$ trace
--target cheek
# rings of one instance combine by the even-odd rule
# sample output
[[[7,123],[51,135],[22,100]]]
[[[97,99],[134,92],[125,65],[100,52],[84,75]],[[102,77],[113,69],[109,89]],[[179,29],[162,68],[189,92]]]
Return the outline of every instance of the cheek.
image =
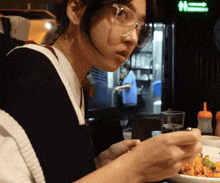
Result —
[[[109,31],[107,26],[105,22],[99,22],[101,23],[94,25],[96,26],[91,27],[91,35],[94,42],[97,48],[100,49],[106,44],[107,44],[108,40],[108,31]]]
[[[107,19],[104,20],[98,23],[91,28],[91,34],[92,38],[95,43],[96,47],[101,49],[102,48],[107,46],[111,46],[116,45],[121,43],[121,37],[116,28],[114,28],[114,25],[112,25],[111,21]]]
[[[121,36],[119,32],[116,28],[112,27],[109,32],[109,37],[108,41],[109,45],[117,45],[121,43]]]

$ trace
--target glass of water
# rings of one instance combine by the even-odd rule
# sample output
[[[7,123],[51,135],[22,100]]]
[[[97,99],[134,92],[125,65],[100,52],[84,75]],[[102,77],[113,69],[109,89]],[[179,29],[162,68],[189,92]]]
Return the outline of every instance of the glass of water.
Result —
[[[160,117],[162,125],[161,128],[161,133],[167,133],[176,131],[180,131],[184,130],[185,113],[186,112],[180,111],[162,111]]]

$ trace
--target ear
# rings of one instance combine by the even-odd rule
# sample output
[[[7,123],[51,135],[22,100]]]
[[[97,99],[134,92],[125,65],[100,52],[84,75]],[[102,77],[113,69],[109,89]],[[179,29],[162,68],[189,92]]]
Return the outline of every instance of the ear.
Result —
[[[83,10],[83,5],[81,1],[79,0],[69,0],[67,6],[67,15],[71,23],[72,22],[74,24],[79,25],[81,21],[81,19],[83,12],[84,8]]]

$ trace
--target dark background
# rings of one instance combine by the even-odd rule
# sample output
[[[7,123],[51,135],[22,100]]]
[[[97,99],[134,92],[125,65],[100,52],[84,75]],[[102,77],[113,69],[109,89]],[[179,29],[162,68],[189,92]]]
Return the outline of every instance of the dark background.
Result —
[[[63,1],[61,0],[0,0],[0,9],[27,9],[27,4],[30,3],[32,4],[32,9],[47,9],[48,6],[49,8],[50,9],[55,3]]]
[[[172,66],[172,59],[168,54],[165,60],[165,69],[164,78],[165,84],[163,88],[164,90],[162,94],[162,110],[167,110],[168,108],[172,108],[176,110],[181,110],[186,112],[185,126],[197,127],[197,116],[198,112],[203,110],[203,102],[207,102],[207,109],[213,113],[213,129],[215,130],[216,121],[215,116],[216,112],[220,110],[220,52],[214,42],[214,27],[216,23],[220,18],[219,13],[220,1],[216,0],[211,0],[206,2],[210,7],[210,12],[206,14],[202,13],[192,14],[193,13],[184,14],[178,13],[177,8],[178,1],[173,1],[168,4],[164,1],[160,1],[165,17],[159,17],[159,19],[164,20],[165,23],[174,23],[175,27],[174,38],[175,36],[174,49],[174,81],[171,76]],[[169,50],[169,42],[165,47]],[[171,35],[173,33],[167,32]]]

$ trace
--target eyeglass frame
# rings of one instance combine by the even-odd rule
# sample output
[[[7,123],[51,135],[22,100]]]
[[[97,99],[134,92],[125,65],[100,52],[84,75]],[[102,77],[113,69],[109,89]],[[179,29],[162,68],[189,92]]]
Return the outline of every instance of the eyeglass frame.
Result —
[[[135,28],[136,29],[139,29],[140,31],[142,26],[146,26],[146,25],[149,27],[150,31],[149,36],[146,37],[146,41],[147,39],[149,40],[145,43],[144,43],[144,47],[148,41],[149,41],[152,34],[152,30],[151,26],[148,25],[149,24],[143,23],[139,21],[138,20],[135,14],[131,9],[126,6],[120,4],[120,5],[121,6],[126,8],[132,13],[134,17],[136,22],[132,25],[130,25],[135,27],[132,29],[127,33],[122,36],[127,36],[133,32]],[[116,24],[119,24],[116,21],[117,21],[117,17],[120,12],[123,9],[118,6],[119,4],[115,3],[113,3],[112,6],[117,9],[115,17],[115,19]],[[137,42],[137,46],[142,47],[143,47],[143,46],[139,46]],[[138,36],[140,36],[139,34]]]

